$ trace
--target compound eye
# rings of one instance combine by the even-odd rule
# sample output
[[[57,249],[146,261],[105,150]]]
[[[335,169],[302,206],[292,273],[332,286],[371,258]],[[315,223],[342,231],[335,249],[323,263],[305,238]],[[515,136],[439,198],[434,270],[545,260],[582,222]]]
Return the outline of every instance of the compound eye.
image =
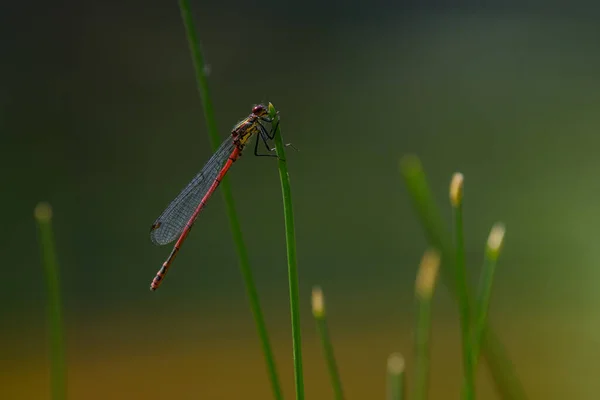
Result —
[[[256,115],[261,115],[265,113],[265,109],[264,106],[260,105],[258,105],[254,107],[253,106],[252,113]]]

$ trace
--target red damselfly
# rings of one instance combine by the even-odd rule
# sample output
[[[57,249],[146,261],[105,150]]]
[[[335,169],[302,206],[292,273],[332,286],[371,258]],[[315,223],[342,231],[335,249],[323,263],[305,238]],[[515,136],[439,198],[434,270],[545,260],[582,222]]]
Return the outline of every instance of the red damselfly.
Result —
[[[278,157],[274,154],[259,154],[258,150],[259,142],[263,142],[268,151],[272,151],[268,145],[268,140],[273,140],[276,130],[276,125],[268,131],[261,122],[271,123],[272,119],[268,115],[267,107],[261,104],[254,106],[251,114],[236,125],[233,129],[229,138],[224,141],[198,174],[193,179],[169,205],[156,220],[150,229],[150,238],[155,245],[165,245],[178,238],[172,251],[157,273],[150,286],[150,290],[155,290],[159,287],[198,216],[234,162],[242,155],[242,151],[252,136],[257,134],[254,152],[255,156],[269,156]]]

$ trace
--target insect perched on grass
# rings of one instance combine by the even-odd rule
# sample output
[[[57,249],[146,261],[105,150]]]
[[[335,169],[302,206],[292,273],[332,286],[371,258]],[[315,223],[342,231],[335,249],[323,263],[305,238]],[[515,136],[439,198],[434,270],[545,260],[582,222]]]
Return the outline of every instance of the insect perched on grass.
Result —
[[[165,245],[178,238],[172,251],[157,273],[150,286],[150,290],[155,290],[159,287],[198,216],[234,162],[242,155],[242,151],[252,136],[257,134],[254,152],[255,156],[267,156],[278,157],[274,154],[258,154],[259,142],[263,142],[269,152],[268,140],[272,140],[278,127],[273,125],[268,132],[262,122],[271,123],[272,119],[268,115],[267,107],[261,104],[253,107],[251,114],[237,124],[233,129],[230,136],[219,147],[202,169],[171,203],[156,220],[150,229],[150,238],[155,245]]]

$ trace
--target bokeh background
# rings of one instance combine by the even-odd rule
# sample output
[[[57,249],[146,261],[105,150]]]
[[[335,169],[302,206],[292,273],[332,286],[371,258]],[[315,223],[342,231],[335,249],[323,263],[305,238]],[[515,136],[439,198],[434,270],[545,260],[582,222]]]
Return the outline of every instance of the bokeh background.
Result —
[[[324,288],[340,370],[349,399],[384,398],[386,357],[395,350],[411,359],[414,310],[413,283],[418,263],[426,245],[398,172],[398,159],[405,153],[419,154],[448,221],[447,188],[453,171],[466,175],[465,221],[470,275],[475,282],[487,234],[494,221],[505,221],[508,230],[493,297],[491,320],[505,343],[531,399],[597,399],[600,391],[595,367],[600,359],[598,240],[600,62],[597,10],[582,2],[566,6],[545,2],[403,2],[255,2],[228,0],[217,2],[191,1],[210,71],[210,83],[221,137],[257,103],[272,101],[281,112],[283,136],[301,150],[288,155],[296,220],[307,399],[332,398],[310,311],[310,288],[317,283]],[[176,1],[84,2],[33,2],[3,3],[1,10],[0,156],[2,289],[0,293],[0,399],[49,399],[43,277],[32,210],[39,200],[53,205],[67,330],[70,396],[74,399],[265,399],[271,396],[260,348],[246,299],[221,195],[213,197],[161,289],[152,294],[147,286],[172,247],[153,247],[147,234],[151,223],[212,154],[185,36]],[[287,398],[294,396],[282,204],[276,162],[248,154],[231,169],[230,179]],[[459,398],[460,354],[456,306],[442,287],[436,297],[433,354],[432,399]],[[485,371],[481,370],[480,398],[495,399]]]

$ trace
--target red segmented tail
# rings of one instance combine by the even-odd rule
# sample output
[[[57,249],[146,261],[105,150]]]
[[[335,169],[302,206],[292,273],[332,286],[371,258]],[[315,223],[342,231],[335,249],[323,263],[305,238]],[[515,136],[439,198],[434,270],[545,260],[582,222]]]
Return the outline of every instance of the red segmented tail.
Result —
[[[152,291],[157,290],[167,273],[179,250],[192,228],[197,217],[205,206],[207,201],[212,195],[233,163],[241,154],[241,149],[236,147],[218,175],[198,205],[194,213],[184,228],[171,253],[168,258],[163,264],[152,281],[150,287]]]

